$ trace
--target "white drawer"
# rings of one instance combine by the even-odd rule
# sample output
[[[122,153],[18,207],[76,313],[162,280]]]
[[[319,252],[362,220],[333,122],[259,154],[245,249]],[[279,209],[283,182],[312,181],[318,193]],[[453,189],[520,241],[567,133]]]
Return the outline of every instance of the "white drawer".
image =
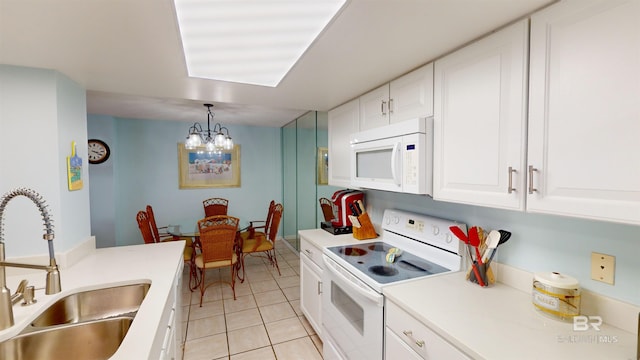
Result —
[[[300,248],[300,253],[305,256],[306,256],[316,264],[320,269],[324,269],[322,258],[322,250],[314,245],[303,237],[301,237]]]
[[[433,331],[392,302],[387,301],[385,305],[386,314],[385,318],[387,328],[397,335],[403,341],[423,358],[428,360],[445,359],[449,360],[460,359],[471,359],[463,353],[445,340]]]

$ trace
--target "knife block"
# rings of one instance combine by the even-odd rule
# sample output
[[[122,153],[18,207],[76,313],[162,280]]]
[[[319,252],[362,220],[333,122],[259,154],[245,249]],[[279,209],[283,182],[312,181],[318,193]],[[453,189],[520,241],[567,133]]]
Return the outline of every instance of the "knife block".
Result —
[[[378,236],[369,217],[368,213],[363,213],[357,217],[360,224],[360,227],[353,226],[352,231],[353,229],[353,237],[356,239],[361,240],[377,238]]]

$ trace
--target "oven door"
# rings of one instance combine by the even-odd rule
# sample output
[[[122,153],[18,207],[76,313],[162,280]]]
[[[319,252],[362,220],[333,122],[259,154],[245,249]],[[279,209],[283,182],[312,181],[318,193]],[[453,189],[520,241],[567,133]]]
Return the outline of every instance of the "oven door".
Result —
[[[327,256],[323,255],[325,266],[323,273],[322,312],[323,340],[330,343],[328,348],[333,350],[324,354],[325,360],[332,359],[367,360],[383,358],[383,308],[384,300],[383,295],[375,291]]]

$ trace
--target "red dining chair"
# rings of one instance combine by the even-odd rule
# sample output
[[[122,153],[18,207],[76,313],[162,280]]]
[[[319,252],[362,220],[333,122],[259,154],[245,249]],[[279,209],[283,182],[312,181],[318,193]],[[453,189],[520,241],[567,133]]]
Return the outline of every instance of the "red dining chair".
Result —
[[[216,215],[227,215],[228,205],[228,200],[223,198],[210,198],[203,201],[203,205],[205,214],[205,217],[208,217]]]
[[[240,249],[238,247],[236,238],[237,234],[239,219],[231,216],[221,215],[217,215],[199,220],[198,225],[200,236],[200,245],[201,253],[195,256],[195,264],[200,276],[200,305],[201,307],[204,294],[207,288],[215,283],[222,282],[230,285],[235,299],[235,278],[240,265],[239,260]],[[206,271],[210,269],[218,269],[224,267],[230,267],[231,279],[229,282],[221,280],[206,284]]]
[[[150,221],[147,212],[143,211],[139,211],[136,216],[136,220],[145,244],[155,243],[155,239],[152,231]]]
[[[283,211],[283,204],[275,204],[271,210],[267,220],[268,225],[265,229],[265,233],[254,231],[250,226],[247,230],[240,233],[240,237],[242,242],[242,250],[240,262],[240,266],[242,270],[242,276],[238,276],[243,283],[245,276],[244,260],[247,255],[258,253],[262,253],[269,261],[271,265],[277,269],[279,275],[281,275],[278,264],[276,254],[275,247],[279,226]]]
[[[164,226],[159,228],[156,223],[154,213],[152,207],[148,204],[146,207],[146,212],[148,216],[152,231],[156,242],[167,241],[174,240],[173,236],[169,235],[167,231],[168,227]],[[160,229],[164,230],[161,233]]]

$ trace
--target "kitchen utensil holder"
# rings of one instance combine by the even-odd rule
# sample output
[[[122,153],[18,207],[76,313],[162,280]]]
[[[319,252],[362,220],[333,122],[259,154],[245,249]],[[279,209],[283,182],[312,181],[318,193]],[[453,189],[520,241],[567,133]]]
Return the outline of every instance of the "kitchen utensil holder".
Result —
[[[361,240],[377,238],[378,236],[369,217],[368,213],[363,213],[357,217],[360,224],[360,227],[353,226],[353,237],[356,239]]]

